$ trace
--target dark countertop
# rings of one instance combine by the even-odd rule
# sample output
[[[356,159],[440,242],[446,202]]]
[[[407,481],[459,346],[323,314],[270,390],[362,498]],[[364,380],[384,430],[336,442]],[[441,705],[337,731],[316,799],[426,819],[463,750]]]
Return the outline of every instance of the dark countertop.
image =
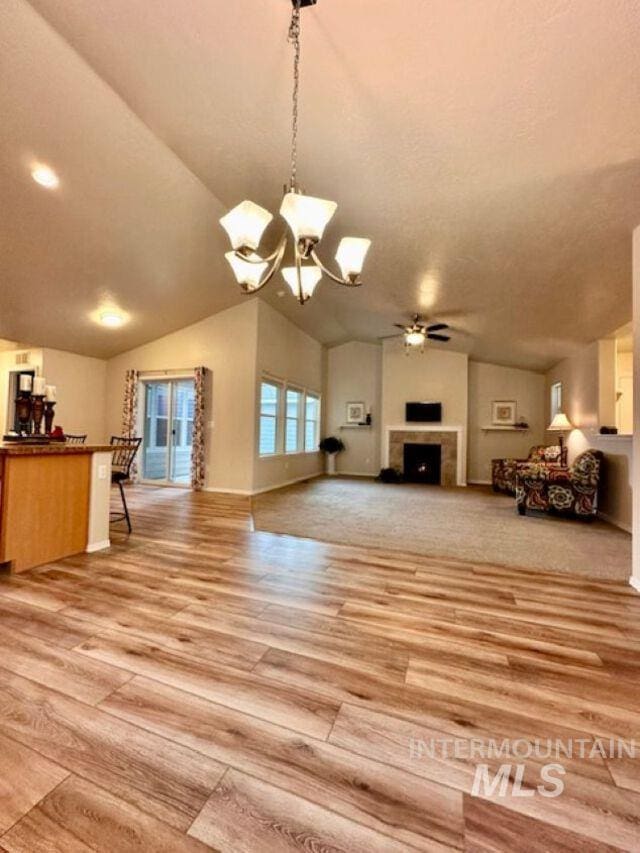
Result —
[[[23,444],[19,442],[0,442],[0,456],[46,455],[54,455],[83,454],[101,452],[112,452],[114,447],[107,445],[75,444],[66,444],[63,442],[53,442],[49,444]]]

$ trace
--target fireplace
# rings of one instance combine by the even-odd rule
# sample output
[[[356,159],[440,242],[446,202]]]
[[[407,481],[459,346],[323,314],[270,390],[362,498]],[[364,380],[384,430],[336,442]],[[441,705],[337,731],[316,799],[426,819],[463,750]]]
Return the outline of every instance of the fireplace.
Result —
[[[404,444],[441,445],[440,465],[440,485],[447,488],[466,485],[465,472],[465,450],[464,429],[460,426],[416,424],[402,424],[386,427],[386,442],[383,438],[383,467],[390,467],[400,472],[404,470]]]
[[[441,485],[441,468],[442,444],[410,443],[405,443],[403,449],[404,464],[403,469],[405,481]]]

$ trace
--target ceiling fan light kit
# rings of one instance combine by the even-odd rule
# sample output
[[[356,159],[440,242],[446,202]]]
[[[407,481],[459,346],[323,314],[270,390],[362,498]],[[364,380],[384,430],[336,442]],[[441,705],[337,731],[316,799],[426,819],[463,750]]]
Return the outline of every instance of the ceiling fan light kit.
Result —
[[[423,352],[427,340],[434,340],[442,342],[448,342],[451,337],[437,333],[450,328],[447,323],[437,323],[429,324],[421,318],[419,314],[415,314],[412,323],[408,325],[399,324],[395,324],[396,328],[401,329],[407,355],[410,350],[419,348]]]
[[[363,284],[360,277],[371,241],[363,238],[345,237],[340,243],[335,257],[340,269],[340,274],[330,270],[318,257],[317,247],[337,209],[335,202],[306,195],[299,188],[297,177],[297,147],[300,70],[300,9],[315,4],[318,0],[292,0],[293,10],[289,32],[289,41],[294,45],[294,71],[291,160],[291,174],[279,212],[289,227],[293,241],[293,264],[282,269],[283,277],[300,303],[304,304],[311,296],[323,275],[340,285],[355,287]],[[244,294],[254,294],[263,288],[281,268],[288,243],[288,234],[286,230],[274,251],[264,258],[257,253],[264,232],[274,217],[269,211],[246,199],[219,220],[230,238],[232,250],[225,255]]]

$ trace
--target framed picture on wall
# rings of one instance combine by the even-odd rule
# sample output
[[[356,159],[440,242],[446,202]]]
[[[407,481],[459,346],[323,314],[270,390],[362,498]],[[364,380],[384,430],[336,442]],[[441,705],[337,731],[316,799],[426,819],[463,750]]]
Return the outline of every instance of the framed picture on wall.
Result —
[[[516,401],[494,401],[492,404],[492,420],[494,425],[515,425],[516,421]]]
[[[365,402],[348,402],[346,405],[346,423],[351,424],[357,424],[364,423],[365,419]]]

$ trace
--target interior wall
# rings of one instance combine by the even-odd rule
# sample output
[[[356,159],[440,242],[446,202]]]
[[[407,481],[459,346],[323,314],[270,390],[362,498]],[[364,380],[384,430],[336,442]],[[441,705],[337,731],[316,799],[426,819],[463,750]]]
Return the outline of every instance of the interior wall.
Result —
[[[253,452],[256,428],[255,405],[255,380],[258,318],[258,300],[254,298],[190,326],[109,360],[107,367],[107,425],[109,433],[120,434],[125,375],[127,368],[149,373],[193,368],[202,364],[210,370],[210,411],[206,417],[206,473],[205,488],[225,491],[250,492],[253,487]]]
[[[472,483],[491,483],[491,459],[496,458],[526,458],[531,445],[545,443],[545,375],[536,372],[491,364],[469,361],[468,481]],[[523,418],[529,425],[529,431],[515,432],[503,431],[499,432],[483,431],[483,427],[492,424],[492,402],[500,400],[514,400],[517,404],[517,418]]]
[[[598,424],[611,427],[616,427],[616,377],[617,373],[616,356],[616,342],[614,338],[598,340]]]
[[[634,426],[640,424],[640,226],[634,230],[633,237],[633,336]],[[640,591],[640,432],[637,428],[633,430],[633,486],[636,497],[633,502],[633,563],[631,583]]]
[[[322,395],[323,391],[323,364],[324,350],[323,346],[262,300],[257,300],[257,344],[253,396],[257,422],[261,377],[266,374]],[[253,468],[252,486],[254,491],[266,490],[309,477],[317,476],[323,472],[324,460],[320,452],[276,455],[269,457],[258,457],[257,434],[251,445]],[[324,397],[321,403],[324,409],[325,402]]]
[[[616,353],[616,392],[617,400],[616,421],[620,433],[629,435],[633,433],[633,352],[622,351]]]
[[[443,407],[442,424],[449,426],[462,426],[463,436],[461,452],[464,465],[464,477],[466,481],[466,435],[468,415],[468,354],[427,347],[423,353],[417,350],[406,351],[403,340],[393,338],[383,342],[381,443],[381,464],[383,464],[388,427],[405,424],[405,403],[415,401],[428,401],[441,402]]]
[[[9,376],[12,371],[27,370],[31,369],[40,374],[42,372],[43,350],[37,349],[21,350],[8,350],[0,352],[0,437],[13,427],[14,401],[9,399]],[[28,353],[28,362],[21,364],[16,364],[16,356]]]
[[[336,468],[338,473],[354,475],[377,475],[380,467],[380,439],[382,376],[382,345],[354,341],[328,349],[327,355],[327,369],[326,434],[340,437],[345,445],[345,450],[337,455]],[[346,422],[346,410],[347,402],[365,402],[366,410],[372,413],[372,427],[342,429]]]
[[[100,444],[106,440],[106,405],[107,361],[52,349],[43,349],[42,370],[48,385],[55,385],[57,390],[57,398],[54,423],[63,427],[64,431],[73,434],[87,434],[87,443]]]
[[[626,530],[631,530],[632,516],[632,442],[629,436],[601,436],[598,432],[600,424],[600,357],[599,341],[581,348],[575,355],[558,363],[546,375],[546,411],[547,423],[550,416],[550,386],[555,382],[562,382],[562,401],[563,409],[574,428],[566,437],[570,464],[578,454],[591,447],[602,451],[606,458],[599,504],[602,515],[608,520]],[[548,442],[553,440],[554,433],[547,433]]]

